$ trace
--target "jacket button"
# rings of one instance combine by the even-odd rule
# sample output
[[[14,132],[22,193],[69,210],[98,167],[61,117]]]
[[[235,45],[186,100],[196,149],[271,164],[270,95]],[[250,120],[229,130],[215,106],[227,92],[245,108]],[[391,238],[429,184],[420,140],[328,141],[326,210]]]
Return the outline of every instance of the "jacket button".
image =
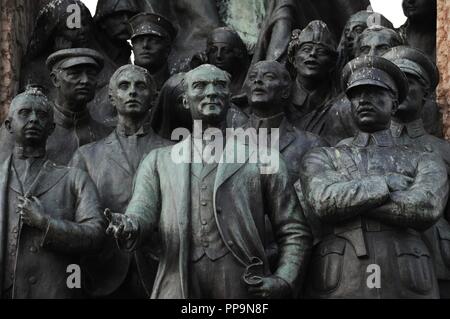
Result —
[[[208,188],[209,187],[205,184],[204,183],[201,187],[202,190],[207,190]]]
[[[202,220],[202,225],[207,225],[207,221],[206,220]]]
[[[29,250],[31,253],[36,253],[37,252],[37,248],[33,246],[31,246]]]
[[[202,201],[201,204],[203,206],[207,206],[207,202],[206,201]]]
[[[18,232],[18,231],[17,227],[14,227],[12,231],[13,233],[17,234]]]
[[[33,285],[37,283],[37,279],[33,276],[31,276],[30,278],[29,276],[28,282]]]
[[[209,243],[205,242],[204,241],[203,246],[204,248],[208,248],[209,247]]]
[[[228,241],[228,245],[231,246],[235,245],[234,244],[234,242],[232,241]]]

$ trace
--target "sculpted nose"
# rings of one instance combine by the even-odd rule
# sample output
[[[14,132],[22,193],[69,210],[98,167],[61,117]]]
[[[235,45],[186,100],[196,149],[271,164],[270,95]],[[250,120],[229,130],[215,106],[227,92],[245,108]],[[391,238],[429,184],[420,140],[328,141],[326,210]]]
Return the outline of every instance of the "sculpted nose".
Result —
[[[205,92],[206,97],[210,98],[217,97],[218,94],[217,93],[214,86],[211,84],[206,87]]]
[[[89,79],[87,74],[84,71],[80,76],[80,83],[88,83]]]

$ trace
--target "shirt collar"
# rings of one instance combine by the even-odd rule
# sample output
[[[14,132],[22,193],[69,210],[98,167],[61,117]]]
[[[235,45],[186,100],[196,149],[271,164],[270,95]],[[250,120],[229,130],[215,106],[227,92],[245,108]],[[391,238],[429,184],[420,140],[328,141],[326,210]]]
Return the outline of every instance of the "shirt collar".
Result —
[[[391,126],[391,130],[392,136],[397,137],[395,138],[401,137],[403,133],[407,134],[410,138],[417,138],[426,134],[426,132],[424,128],[423,120],[420,118],[418,119],[408,123],[401,123],[396,121],[392,121]]]
[[[261,128],[267,128],[265,129],[275,128],[279,128],[285,117],[285,112],[280,113],[270,117],[264,118],[259,117],[253,113],[250,116],[250,121],[251,127],[256,129],[257,130]]]
[[[352,144],[359,147],[366,147],[370,145],[375,145],[381,147],[386,147],[393,146],[394,144],[390,129],[385,130],[380,131],[373,133],[359,132],[357,136],[353,140]]]
[[[61,107],[59,105],[55,104],[54,111],[54,120],[56,124],[66,128],[70,128],[74,127],[77,123],[85,123],[89,121],[90,117],[89,111],[86,109],[80,112],[75,112],[67,110],[65,110]]]
[[[150,133],[152,132],[151,123],[146,121],[136,133],[131,135],[127,134],[126,133],[125,128],[119,123],[116,128],[116,131],[119,136],[124,137],[134,136],[141,137],[146,136]]]
[[[15,146],[14,150],[14,154],[16,158],[20,159],[37,158],[44,158],[46,154],[46,152],[45,147],[33,148],[21,146]]]

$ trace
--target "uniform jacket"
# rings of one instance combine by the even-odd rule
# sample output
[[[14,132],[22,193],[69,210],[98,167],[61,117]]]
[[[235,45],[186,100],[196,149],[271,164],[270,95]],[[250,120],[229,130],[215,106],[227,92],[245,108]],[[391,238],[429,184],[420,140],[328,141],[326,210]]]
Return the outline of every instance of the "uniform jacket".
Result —
[[[394,145],[390,131],[386,130],[372,134],[361,133],[353,139],[345,140],[337,148],[320,148],[312,151],[305,156],[302,166],[301,181],[303,193],[312,209],[304,211],[313,213],[312,220],[319,221],[315,226],[316,243],[308,286],[308,296],[320,298],[434,298],[439,296],[430,253],[422,238],[422,232],[437,222],[442,216],[447,200],[448,185],[445,167],[441,160],[433,154],[420,152],[412,148]],[[390,173],[397,173],[412,177],[414,181],[410,188],[404,191],[390,192],[384,177]],[[366,284],[366,269],[371,264],[378,264],[382,270],[382,289],[370,289]]]

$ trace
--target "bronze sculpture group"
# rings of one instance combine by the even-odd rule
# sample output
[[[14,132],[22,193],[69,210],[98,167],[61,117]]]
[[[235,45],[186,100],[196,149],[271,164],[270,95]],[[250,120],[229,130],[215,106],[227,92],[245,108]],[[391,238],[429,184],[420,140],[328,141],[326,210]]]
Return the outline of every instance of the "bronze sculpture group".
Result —
[[[164,17],[175,4],[160,7],[147,0],[145,7],[132,0],[100,1],[94,20],[84,10],[85,26],[96,32],[67,33],[59,20],[50,27],[59,31],[45,36],[46,46],[37,38],[43,21],[64,11],[64,6],[82,3],[77,0],[57,0],[42,10],[22,77],[23,91],[14,98],[0,132],[0,299],[73,298],[237,299],[322,298],[450,298],[450,233],[448,203],[450,160],[450,144],[442,139],[442,126],[434,93],[440,79],[432,49],[421,51],[432,26],[420,28],[419,18],[433,13],[430,3],[419,0],[402,1],[409,22],[398,32],[385,17],[353,4],[339,44],[335,41],[336,24],[330,30],[325,20],[293,19],[299,7],[293,0],[268,1],[269,12],[254,52],[250,51],[238,32],[226,25],[211,27],[202,47],[189,57],[182,70],[172,65],[170,56],[181,51],[188,30],[176,30],[183,22]],[[78,265],[82,268],[81,288],[75,290],[67,285],[67,266]],[[265,150],[276,163],[276,170],[266,170]],[[135,61],[130,65],[127,39],[131,40]],[[180,57],[193,50],[194,38]],[[375,281],[369,281],[370,269],[375,269]],[[198,17],[198,26],[207,24]],[[214,18],[211,10],[204,15]]]

